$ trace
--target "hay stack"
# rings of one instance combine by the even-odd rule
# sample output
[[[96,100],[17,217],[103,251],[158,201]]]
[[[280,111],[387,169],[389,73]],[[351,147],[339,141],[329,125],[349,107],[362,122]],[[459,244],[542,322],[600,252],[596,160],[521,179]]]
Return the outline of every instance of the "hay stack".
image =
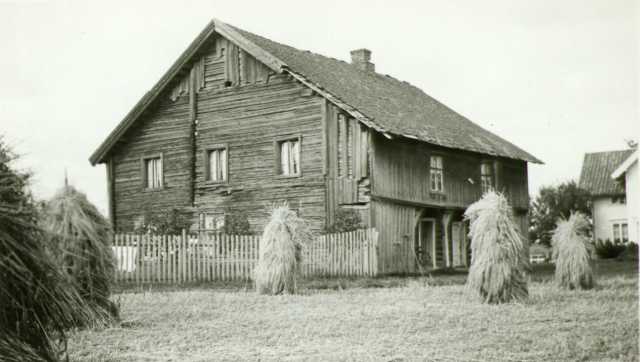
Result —
[[[552,236],[553,253],[552,256],[556,266],[555,273],[555,281],[560,287],[568,289],[591,289],[594,285],[594,280],[591,262],[592,263],[589,251],[591,247],[588,236],[589,223],[585,215],[579,213],[575,213],[570,216],[568,220],[559,220],[556,228]]]
[[[117,317],[117,308],[109,299],[114,270],[114,260],[111,248],[111,238],[110,225],[93,204],[89,202],[85,195],[69,185],[65,185],[46,205],[43,226],[47,232],[49,240],[48,245],[54,257],[96,315],[98,320],[102,319],[104,322]]]
[[[289,209],[287,203],[272,209],[270,220],[265,227],[260,243],[260,257],[254,272],[257,293],[275,295],[285,292],[293,295],[296,291],[296,279],[299,273],[302,260],[302,249],[311,241],[312,237],[307,224],[303,219],[299,218],[295,212]]]
[[[525,245],[522,237],[514,222],[511,209],[505,197],[501,194],[491,191],[484,195],[482,199],[471,205],[465,212],[465,217],[471,222],[470,229],[472,256],[472,264],[470,268],[466,287],[479,294],[484,303],[503,303],[528,297],[528,293],[526,275],[527,263],[524,250]]]
[[[65,341],[65,331],[73,326],[77,320],[89,321],[92,315],[81,297],[64,276],[45,249],[42,230],[37,225],[38,212],[35,204],[28,191],[29,176],[15,171],[11,163],[15,158],[0,138],[0,360],[28,361],[43,360],[52,361],[58,359]]]

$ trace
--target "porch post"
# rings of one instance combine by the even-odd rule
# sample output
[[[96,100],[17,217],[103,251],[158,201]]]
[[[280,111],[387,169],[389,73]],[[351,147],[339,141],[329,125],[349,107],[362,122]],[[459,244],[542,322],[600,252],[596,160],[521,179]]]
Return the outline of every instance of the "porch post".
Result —
[[[443,243],[445,254],[445,265],[448,269],[451,265],[450,248],[449,249],[450,241],[450,237],[449,226],[453,215],[452,211],[448,210],[444,212],[442,217],[443,235]]]

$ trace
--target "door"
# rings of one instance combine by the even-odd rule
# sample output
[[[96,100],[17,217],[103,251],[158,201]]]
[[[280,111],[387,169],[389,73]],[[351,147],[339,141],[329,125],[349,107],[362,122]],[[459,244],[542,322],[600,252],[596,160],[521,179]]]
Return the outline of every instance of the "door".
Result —
[[[419,220],[418,236],[418,240],[416,253],[419,265],[423,268],[436,268],[435,251],[435,219],[429,218]]]

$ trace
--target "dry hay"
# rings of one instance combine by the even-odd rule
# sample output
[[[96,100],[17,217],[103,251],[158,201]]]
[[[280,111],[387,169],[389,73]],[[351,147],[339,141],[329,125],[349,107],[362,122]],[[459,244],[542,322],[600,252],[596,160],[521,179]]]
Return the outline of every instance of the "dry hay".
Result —
[[[470,229],[472,256],[472,262],[467,281],[467,288],[478,294],[484,303],[503,303],[528,297],[526,273],[528,265],[525,255],[525,243],[513,219],[512,210],[506,199],[502,194],[491,191],[485,194],[482,199],[471,205],[465,212],[465,216],[470,222]]]
[[[558,220],[556,228],[552,236],[553,253],[552,257],[555,262],[555,281],[559,287],[569,289],[591,289],[594,285],[594,280],[590,253],[591,245],[587,234],[590,226],[586,216],[580,213],[574,213],[566,220]]]
[[[45,248],[44,235],[38,224],[38,210],[28,191],[29,176],[15,171],[12,166],[12,162],[15,158],[0,138],[0,360],[17,361],[58,360],[64,352],[65,332],[79,321],[89,323],[94,316],[75,288],[70,283]]]
[[[270,219],[264,229],[260,242],[260,257],[254,272],[254,277],[257,293],[275,295],[285,292],[291,294],[296,293],[296,279],[299,274],[302,261],[302,249],[313,239],[307,223],[285,204],[272,208]]]
[[[98,317],[97,321],[101,319],[105,322],[112,318],[117,318],[117,308],[109,299],[114,271],[114,260],[111,248],[111,236],[110,225],[93,204],[89,202],[85,195],[69,185],[64,185],[45,206],[43,226],[47,233],[49,241],[48,246],[58,263]]]

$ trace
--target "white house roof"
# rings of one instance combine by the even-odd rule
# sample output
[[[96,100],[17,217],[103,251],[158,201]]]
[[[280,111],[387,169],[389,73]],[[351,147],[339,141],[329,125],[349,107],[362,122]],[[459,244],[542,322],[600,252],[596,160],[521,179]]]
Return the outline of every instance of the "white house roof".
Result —
[[[611,175],[611,178],[615,180],[623,176],[627,171],[634,163],[638,161],[639,154],[639,150],[637,149],[627,157],[620,166],[619,165]]]

